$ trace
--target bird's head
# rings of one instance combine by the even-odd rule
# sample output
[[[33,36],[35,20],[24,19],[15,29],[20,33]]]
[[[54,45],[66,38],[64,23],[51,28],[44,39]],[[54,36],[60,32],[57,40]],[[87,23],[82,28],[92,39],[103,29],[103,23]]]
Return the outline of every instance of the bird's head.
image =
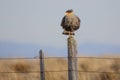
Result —
[[[65,15],[69,15],[73,14],[73,10],[71,8],[69,11],[68,9],[65,13]]]

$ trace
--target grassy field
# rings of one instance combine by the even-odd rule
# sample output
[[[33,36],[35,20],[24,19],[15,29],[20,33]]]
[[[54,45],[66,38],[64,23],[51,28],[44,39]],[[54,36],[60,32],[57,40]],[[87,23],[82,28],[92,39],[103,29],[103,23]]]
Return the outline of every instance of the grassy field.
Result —
[[[78,61],[78,70],[83,72],[78,72],[78,80],[120,80],[120,59],[102,59],[90,58],[92,59],[86,58],[79,58]],[[39,71],[40,71],[39,66],[39,59],[15,59],[7,60],[2,59],[4,60],[0,60],[0,80],[40,80],[40,76]],[[45,61],[45,70],[48,71],[61,71],[59,72],[45,72],[46,78],[46,80],[67,80],[68,78],[68,72],[63,70],[67,70],[67,59],[62,58],[46,58]],[[109,72],[107,73],[101,73],[103,72]],[[90,72],[85,72],[88,71]],[[108,73],[111,72],[113,73]],[[39,72],[36,72],[37,71]],[[25,73],[22,73],[23,72]]]

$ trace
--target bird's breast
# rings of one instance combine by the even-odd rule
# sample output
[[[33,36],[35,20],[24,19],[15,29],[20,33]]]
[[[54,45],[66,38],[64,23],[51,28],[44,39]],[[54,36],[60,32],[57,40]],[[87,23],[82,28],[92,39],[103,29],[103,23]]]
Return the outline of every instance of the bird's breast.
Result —
[[[77,17],[73,15],[74,16],[66,16],[65,19],[65,24],[68,26],[77,26],[75,25],[79,22],[78,21]]]

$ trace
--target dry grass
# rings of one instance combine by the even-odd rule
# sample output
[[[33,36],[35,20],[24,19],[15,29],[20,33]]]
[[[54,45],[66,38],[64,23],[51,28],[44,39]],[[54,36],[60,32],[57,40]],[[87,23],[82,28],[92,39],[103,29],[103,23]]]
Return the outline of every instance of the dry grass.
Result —
[[[40,80],[40,74],[38,73],[28,73],[26,72],[33,71],[39,71],[39,59],[35,59],[33,60],[0,60],[0,72],[18,72],[16,73],[0,73],[0,80]],[[83,71],[90,71],[107,72],[120,73],[120,59],[118,60],[119,59],[114,60],[110,59],[91,59],[83,58],[79,58],[78,61],[78,70]],[[48,71],[63,71],[65,72],[46,72],[45,74],[46,76],[46,80],[67,80],[68,78],[68,73],[66,71],[63,70],[67,70],[67,60],[65,59],[57,59],[53,58],[55,59],[45,59],[45,70]],[[77,80],[120,80],[120,74],[104,73],[99,73],[83,72],[78,72],[78,77],[79,79]],[[23,72],[25,73],[22,73]]]
[[[16,63],[12,65],[11,64],[11,69],[15,72],[20,72],[20,73],[24,72],[25,73],[29,72],[30,66],[31,65],[24,63],[26,62],[18,62],[20,63]]]

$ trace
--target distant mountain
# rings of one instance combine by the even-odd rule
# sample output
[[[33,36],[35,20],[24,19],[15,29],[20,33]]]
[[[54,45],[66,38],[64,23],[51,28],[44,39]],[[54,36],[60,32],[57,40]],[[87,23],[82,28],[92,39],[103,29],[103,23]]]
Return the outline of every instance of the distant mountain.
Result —
[[[88,55],[96,55],[109,54],[120,54],[120,46],[111,45],[101,44],[89,43],[87,44],[88,43],[81,45],[78,46],[79,50],[80,53],[84,53]]]
[[[67,48],[66,46],[59,48],[60,47],[48,46],[37,45],[29,44],[22,44],[7,42],[0,42],[0,57],[34,57],[39,56],[39,50],[42,49],[43,49],[44,52],[46,56],[67,56]],[[101,54],[108,53],[119,54],[120,52],[120,46],[107,45],[101,44],[87,43],[89,44],[84,44],[78,45],[78,50],[79,54],[82,54],[90,56],[99,55],[103,55]]]
[[[15,43],[11,42],[13,43],[9,42],[0,42],[0,57],[34,57],[39,56],[39,52],[41,48],[42,49],[46,56],[63,56],[64,55],[65,57],[66,52],[66,48],[61,48],[50,46],[35,45],[31,44],[23,44]]]

